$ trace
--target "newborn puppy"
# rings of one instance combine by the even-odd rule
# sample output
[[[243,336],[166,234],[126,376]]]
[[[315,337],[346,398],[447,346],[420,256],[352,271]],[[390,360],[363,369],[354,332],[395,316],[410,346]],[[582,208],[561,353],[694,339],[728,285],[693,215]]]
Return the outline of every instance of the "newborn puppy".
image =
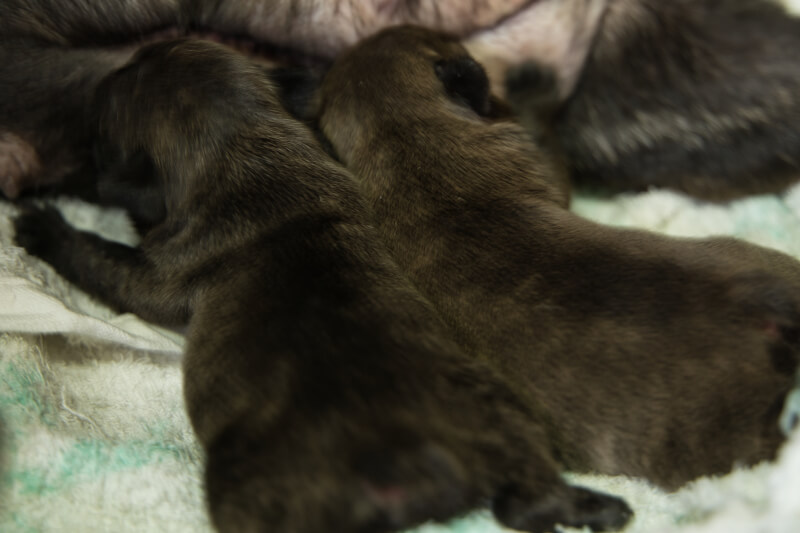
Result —
[[[597,225],[568,212],[546,151],[538,151],[521,127],[511,122],[491,123],[482,118],[480,102],[488,98],[484,74],[455,38],[409,26],[382,32],[341,56],[324,78],[317,101],[320,126],[342,160],[360,180],[377,225],[391,253],[419,290],[432,301],[468,352],[490,358],[491,364],[544,409],[551,422],[547,436],[561,465],[571,470],[642,476],[670,490],[700,475],[728,472],[735,464],[750,464],[772,457],[782,441],[777,419],[798,363],[800,264],[786,255],[731,239],[687,240]]]
[[[554,128],[565,151],[571,175],[577,185],[608,191],[643,190],[653,187],[668,187],[710,200],[726,200],[750,194],[780,191],[800,178],[800,61],[796,52],[800,47],[800,21],[773,0],[610,0],[577,86],[553,120]],[[524,113],[530,79],[537,80],[538,65],[530,64],[508,72],[508,98]]]
[[[491,368],[460,351],[431,305],[415,291],[383,248],[352,177],[325,154],[310,132],[281,108],[276,91],[265,73],[242,55],[203,40],[152,44],[100,84],[97,94],[99,194],[126,204],[143,234],[140,246],[132,249],[71,228],[54,210],[29,210],[15,221],[18,244],[52,264],[63,276],[112,306],[164,325],[189,322],[184,384],[187,410],[199,440],[207,450],[206,485],[210,515],[219,531],[313,533],[332,529],[344,533],[392,532],[430,520],[444,520],[492,502],[504,523],[530,532],[551,531],[555,523],[604,529],[622,527],[632,513],[622,500],[565,484],[559,475],[545,429],[549,422],[531,400],[515,392]]]

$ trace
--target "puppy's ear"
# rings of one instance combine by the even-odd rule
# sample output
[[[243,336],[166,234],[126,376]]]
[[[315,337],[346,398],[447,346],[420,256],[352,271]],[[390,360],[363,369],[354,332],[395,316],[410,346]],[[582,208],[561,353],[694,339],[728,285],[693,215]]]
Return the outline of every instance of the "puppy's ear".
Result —
[[[482,66],[470,56],[460,56],[453,58],[443,59],[436,62],[435,71],[450,96],[464,103],[481,116],[487,116],[491,110],[489,80]]]
[[[299,120],[309,120],[313,112],[314,98],[324,74],[321,70],[303,67],[280,67],[269,69],[267,72],[271,80],[276,86],[283,105],[289,113]]]

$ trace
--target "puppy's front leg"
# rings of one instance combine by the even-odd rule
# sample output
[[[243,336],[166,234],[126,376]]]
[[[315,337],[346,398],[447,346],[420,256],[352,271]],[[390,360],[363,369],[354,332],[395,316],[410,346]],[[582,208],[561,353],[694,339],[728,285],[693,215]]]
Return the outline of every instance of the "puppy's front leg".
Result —
[[[183,325],[187,322],[190,314],[191,284],[172,283],[169,277],[160,274],[155,264],[147,258],[141,249],[103,239],[96,235],[78,230],[70,226],[55,208],[27,208],[15,220],[16,242],[30,253],[49,263],[59,274],[85,291],[119,311],[132,312],[149,321],[167,326]]]

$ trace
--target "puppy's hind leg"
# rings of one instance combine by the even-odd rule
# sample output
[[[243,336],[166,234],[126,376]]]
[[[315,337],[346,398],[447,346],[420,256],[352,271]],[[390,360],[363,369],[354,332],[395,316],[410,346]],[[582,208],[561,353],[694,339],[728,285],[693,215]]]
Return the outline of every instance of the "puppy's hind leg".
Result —
[[[620,498],[581,487],[570,485],[558,479],[544,485],[534,477],[537,473],[531,473],[532,477],[508,485],[494,497],[492,510],[497,520],[509,528],[535,533],[553,531],[556,525],[579,528],[588,527],[593,531],[614,531],[623,528],[634,514],[625,501]]]
[[[51,264],[58,273],[88,293],[121,312],[132,312],[149,321],[167,326],[184,325],[189,319],[192,288],[190,284],[173,283],[171,278],[158,271],[154,263],[145,256],[141,249],[103,239],[96,235],[75,229],[66,222],[57,210],[51,207],[43,209],[28,207],[14,221],[16,233],[16,242],[31,254]]]
[[[541,425],[544,421],[533,418],[511,424],[503,450],[493,450],[494,464],[498,465],[503,475],[492,499],[492,512],[499,522],[509,528],[534,533],[556,531],[556,526],[580,528],[588,527],[594,531],[612,531],[620,529],[626,525],[634,513],[623,499],[567,483],[560,474],[561,469],[552,455],[552,443]]]

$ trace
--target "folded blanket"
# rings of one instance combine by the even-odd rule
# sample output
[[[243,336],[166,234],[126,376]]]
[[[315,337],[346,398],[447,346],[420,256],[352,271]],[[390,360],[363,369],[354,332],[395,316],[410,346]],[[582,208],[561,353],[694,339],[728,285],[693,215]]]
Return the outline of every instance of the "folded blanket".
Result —
[[[0,200],[0,532],[210,532],[202,490],[202,452],[194,438],[182,405],[180,359],[183,338],[177,333],[152,326],[131,315],[117,315],[65,282],[50,267],[14,246],[10,219],[16,208]],[[701,479],[670,495],[640,480],[603,476],[569,476],[579,483],[624,496],[637,513],[629,532],[781,533],[800,530],[800,434],[793,435],[776,463],[740,470],[723,477]],[[646,228],[681,236],[734,235],[762,245],[778,248],[800,258],[800,185],[782,195],[756,197],[723,206],[700,203],[677,194],[660,191],[605,199],[579,196],[572,207],[577,213],[603,223]],[[55,203],[73,224],[131,244],[137,239],[123,213],[63,199]],[[491,532],[503,530],[484,511],[444,525],[423,526],[418,532]]]

